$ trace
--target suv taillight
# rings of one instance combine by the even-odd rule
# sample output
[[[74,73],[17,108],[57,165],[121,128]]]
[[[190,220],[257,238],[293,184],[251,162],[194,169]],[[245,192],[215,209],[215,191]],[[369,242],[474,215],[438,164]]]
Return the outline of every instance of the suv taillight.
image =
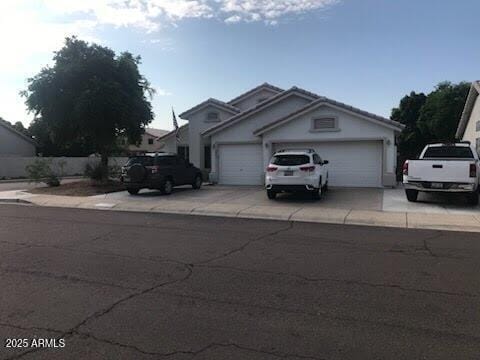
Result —
[[[160,166],[156,165],[158,166],[152,166],[151,169],[151,173],[154,174],[158,172],[159,172],[160,168]]]
[[[403,175],[408,175],[408,160],[406,160],[403,165]]]
[[[475,177],[477,176],[477,172],[476,165],[475,163],[471,163],[469,169],[469,176],[471,177]]]
[[[279,167],[272,166],[268,166],[266,170],[268,171],[266,172],[273,172],[277,170],[278,168]]]
[[[315,166],[304,166],[300,167],[300,170],[303,171],[307,172],[311,172],[315,171]]]

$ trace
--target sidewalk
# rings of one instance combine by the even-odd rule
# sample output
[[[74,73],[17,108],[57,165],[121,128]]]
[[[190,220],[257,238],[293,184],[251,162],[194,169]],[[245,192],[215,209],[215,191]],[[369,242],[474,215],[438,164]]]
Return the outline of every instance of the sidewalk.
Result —
[[[376,226],[415,229],[432,229],[458,231],[480,232],[480,215],[475,212],[468,214],[419,213],[400,211],[365,210],[354,208],[335,208],[323,206],[322,201],[314,203],[307,203],[297,202],[293,204],[288,203],[268,202],[264,204],[255,204],[239,201],[221,201],[222,197],[218,197],[208,203],[203,196],[192,196],[190,200],[177,200],[174,195],[170,196],[137,197],[129,196],[119,196],[115,194],[86,197],[81,197],[46,195],[35,195],[20,191],[0,192],[0,202],[20,202],[43,206],[108,210],[106,211],[130,211],[152,213],[167,213],[261,219],[338,224]]]

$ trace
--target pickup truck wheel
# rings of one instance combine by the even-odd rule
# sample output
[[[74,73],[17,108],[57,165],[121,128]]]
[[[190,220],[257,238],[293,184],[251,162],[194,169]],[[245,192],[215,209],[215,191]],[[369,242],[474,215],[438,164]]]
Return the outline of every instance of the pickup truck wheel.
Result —
[[[195,189],[200,189],[202,185],[202,177],[200,175],[196,175],[196,176],[192,185],[192,188]]]
[[[128,193],[132,195],[136,195],[138,194],[140,189],[136,188],[127,188]]]
[[[275,191],[271,190],[267,190],[267,195],[268,199],[274,200],[276,197],[277,193]]]
[[[173,189],[173,184],[172,180],[168,179],[161,185],[160,192],[165,195],[169,195],[172,193]]]
[[[479,201],[479,196],[477,192],[472,192],[474,193],[469,193],[467,196],[468,202],[469,204],[474,206],[478,205]]]
[[[416,202],[417,200],[418,194],[418,190],[408,189],[406,191],[405,189],[406,196],[408,200],[408,201],[412,202]]]

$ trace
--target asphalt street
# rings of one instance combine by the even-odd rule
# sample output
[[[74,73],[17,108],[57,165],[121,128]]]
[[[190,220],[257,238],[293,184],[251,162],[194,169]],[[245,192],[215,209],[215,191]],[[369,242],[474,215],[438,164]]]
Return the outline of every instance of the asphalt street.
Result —
[[[478,359],[480,355],[480,234],[468,233],[299,223],[193,216],[150,214],[92,210],[49,208],[21,205],[0,205],[0,359],[209,359]]]

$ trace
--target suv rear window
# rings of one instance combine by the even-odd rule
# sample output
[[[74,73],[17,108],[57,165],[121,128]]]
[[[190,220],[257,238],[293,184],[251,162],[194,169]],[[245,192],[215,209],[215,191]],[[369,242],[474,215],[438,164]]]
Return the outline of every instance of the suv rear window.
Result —
[[[159,156],[155,158],[155,165],[164,166],[172,166],[176,164],[176,157],[172,156]]]
[[[282,166],[293,166],[306,164],[310,163],[310,157],[306,155],[290,155],[284,154],[286,155],[275,155],[272,160],[272,164]]]
[[[436,147],[429,147],[425,152],[423,158],[444,158],[442,159],[449,158],[461,158],[474,159],[473,154],[470,147],[462,146],[440,146]]]
[[[129,166],[134,164],[139,163],[145,166],[153,166],[153,157],[149,156],[134,156],[136,157],[131,157],[126,164],[126,166]]]

